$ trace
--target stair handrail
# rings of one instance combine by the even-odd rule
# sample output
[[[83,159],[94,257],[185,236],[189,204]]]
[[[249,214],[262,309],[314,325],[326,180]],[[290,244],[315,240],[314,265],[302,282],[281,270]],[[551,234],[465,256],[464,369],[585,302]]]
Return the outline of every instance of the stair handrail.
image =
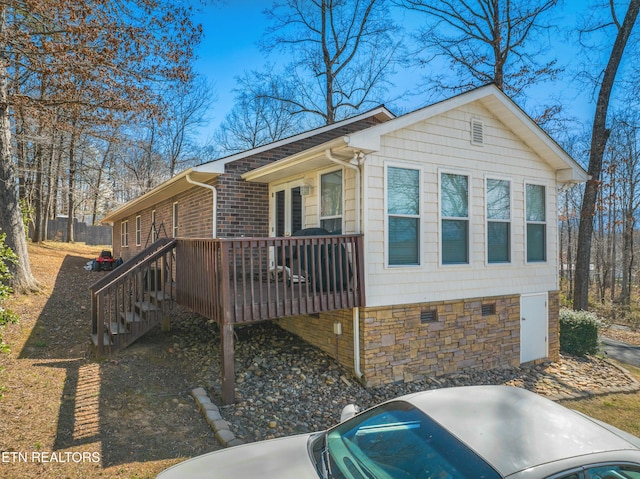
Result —
[[[89,289],[94,296],[104,289],[110,286],[120,278],[128,273],[146,261],[151,260],[171,249],[175,246],[176,238],[160,238],[154,243],[126,261],[121,265],[91,285]]]

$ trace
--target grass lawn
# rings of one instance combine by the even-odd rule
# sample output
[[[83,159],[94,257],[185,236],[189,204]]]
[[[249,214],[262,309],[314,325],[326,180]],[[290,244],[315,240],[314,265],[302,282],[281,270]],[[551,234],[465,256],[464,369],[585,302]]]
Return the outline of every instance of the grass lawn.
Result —
[[[612,394],[579,400],[563,401],[562,404],[567,407],[574,409],[600,420],[611,424],[636,436],[640,437],[640,392],[630,394]],[[640,381],[640,368],[628,365],[623,365],[636,379]]]

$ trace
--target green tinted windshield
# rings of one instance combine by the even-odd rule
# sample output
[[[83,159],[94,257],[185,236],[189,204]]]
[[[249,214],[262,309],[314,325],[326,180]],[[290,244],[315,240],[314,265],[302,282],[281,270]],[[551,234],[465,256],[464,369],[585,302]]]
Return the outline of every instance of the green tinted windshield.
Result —
[[[333,477],[340,479],[411,479],[415,478],[462,479],[499,479],[499,475],[477,455],[418,409],[403,401],[395,401],[375,408],[337,426],[328,432],[327,441]]]

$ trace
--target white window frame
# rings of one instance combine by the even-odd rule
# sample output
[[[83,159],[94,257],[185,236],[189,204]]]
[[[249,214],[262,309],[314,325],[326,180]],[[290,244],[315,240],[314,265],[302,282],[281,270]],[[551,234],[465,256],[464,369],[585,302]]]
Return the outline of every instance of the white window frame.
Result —
[[[469,172],[465,171],[446,169],[438,169],[438,226],[439,264],[444,267],[468,267],[472,262],[471,240],[472,236],[472,224],[471,220],[472,202],[472,187],[473,177]],[[467,217],[451,217],[442,215],[442,179],[443,175],[452,175],[463,176],[467,178]],[[442,239],[443,233],[443,220],[463,221],[467,221],[467,236],[466,240],[467,258],[467,262],[451,262],[445,263],[443,259],[443,243]]]
[[[486,251],[485,260],[487,265],[505,265],[512,264],[513,260],[513,236],[512,232],[513,220],[513,181],[509,178],[494,176],[486,176],[484,184],[485,210],[485,247]],[[509,219],[493,219],[489,217],[488,182],[492,180],[497,181],[506,181],[509,185]],[[490,261],[489,256],[489,223],[508,223],[508,261]]]
[[[136,242],[136,246],[140,246],[141,244],[141,216],[137,215],[135,220],[136,222],[135,226],[136,226],[136,234],[135,238]]]
[[[546,184],[533,181],[528,181],[524,183],[524,189],[523,193],[524,197],[524,230],[525,248],[524,255],[525,263],[530,264],[539,264],[548,262],[548,249],[549,245],[548,236],[548,220],[549,216],[548,211],[548,192],[549,188]],[[544,191],[544,221],[529,221],[527,217],[527,186],[535,186],[542,187]],[[529,224],[534,225],[544,225],[544,259],[540,260],[529,260],[528,228]]]
[[[345,210],[345,168],[334,168],[329,170],[320,171],[317,178],[318,186],[318,226],[322,227],[322,220],[340,219],[341,226],[340,231],[344,234],[345,220],[344,222]],[[337,215],[322,216],[322,176],[337,172],[335,171],[340,171],[342,176],[341,179],[341,203],[340,207],[341,213]]]
[[[179,228],[178,219],[178,202],[173,202],[172,207],[172,237],[176,238],[178,235],[178,226]]]
[[[125,220],[121,222],[121,247],[126,248],[128,248],[128,220]]]
[[[423,172],[420,166],[413,164],[389,162],[384,164],[384,176],[383,180],[384,190],[384,244],[385,266],[389,268],[412,268],[421,267],[423,250],[423,203],[424,196],[423,189]],[[393,168],[418,171],[418,191],[419,195],[418,204],[418,215],[413,215],[389,214],[388,205],[389,198],[388,177],[388,168]],[[390,264],[389,259],[391,247],[389,243],[390,222],[389,217],[396,217],[413,218],[417,219],[418,230],[417,235],[417,263],[413,264]]]

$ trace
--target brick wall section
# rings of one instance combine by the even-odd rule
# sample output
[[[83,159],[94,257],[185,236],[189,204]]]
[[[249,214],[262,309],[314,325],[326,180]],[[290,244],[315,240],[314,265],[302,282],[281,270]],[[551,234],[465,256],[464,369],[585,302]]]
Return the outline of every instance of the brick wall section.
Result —
[[[159,237],[172,237],[173,215],[173,203],[178,201],[178,235],[184,237],[200,238],[212,236],[212,217],[213,193],[208,189],[201,187],[196,187],[188,190],[165,201],[136,213],[125,219],[129,221],[129,247],[121,247],[121,224],[124,219],[114,225],[113,234],[113,248],[115,257],[121,257],[126,260],[139,252],[151,243],[151,238],[150,234],[152,221],[152,210],[156,209],[156,227],[159,231]],[[141,240],[140,245],[136,245],[136,215],[141,216]]]
[[[483,370],[520,364],[520,295],[506,296],[443,302],[392,306],[360,309],[361,370],[364,374],[364,382],[368,387],[397,382],[407,382],[467,370]],[[344,310],[315,317],[288,318],[279,320],[281,327],[297,335],[335,358],[336,348],[333,321],[342,321],[343,332],[338,341],[338,361],[348,369],[353,371],[353,333],[351,310]],[[557,294],[550,293],[549,316],[550,329],[557,330],[557,308]],[[437,311],[437,320],[421,322],[421,311]],[[482,316],[482,305],[495,304],[495,314]],[[550,359],[557,358],[557,339],[550,343]],[[556,313],[550,313],[555,306]]]
[[[268,225],[269,209],[268,185],[246,182],[240,178],[242,174],[344,135],[370,127],[381,122],[375,118],[371,117],[291,143],[248,157],[227,164],[225,168],[225,174],[220,177],[217,185],[218,199],[218,236],[227,238],[236,237],[264,237],[269,236]]]
[[[268,225],[269,211],[268,185],[246,182],[240,178],[242,174],[330,140],[379,124],[381,120],[371,117],[347,125],[287,144],[229,163],[225,167],[225,173],[209,184],[216,186],[218,203],[217,216],[217,236],[221,238],[248,237],[269,237]],[[172,204],[178,201],[178,236],[192,238],[211,238],[213,229],[212,220],[212,191],[203,187],[195,186],[182,193],[115,223],[113,231],[113,250],[116,257],[130,258],[143,248],[150,229],[151,221],[151,210],[156,209],[156,225],[164,224],[166,236],[172,236]],[[121,221],[129,219],[129,246],[121,249],[120,240]],[[143,225],[141,247],[135,246],[135,217],[140,213]]]

